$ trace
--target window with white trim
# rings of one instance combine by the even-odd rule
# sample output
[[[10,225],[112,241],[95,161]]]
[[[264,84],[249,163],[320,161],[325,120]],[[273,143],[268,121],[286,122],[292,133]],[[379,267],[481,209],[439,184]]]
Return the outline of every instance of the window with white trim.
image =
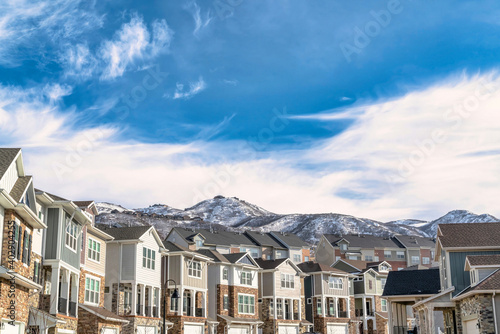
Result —
[[[154,270],[155,268],[156,252],[153,250],[149,248],[145,247],[143,247],[143,268],[153,269]]]
[[[383,312],[387,312],[387,300],[385,299],[381,299],[381,311]]]
[[[191,261],[189,265],[188,271],[188,275],[191,277],[201,278],[201,271],[202,273],[201,267],[201,263],[198,261]]]
[[[405,253],[402,251],[397,251],[397,252],[396,254],[398,259],[404,259],[405,257]]]
[[[428,257],[422,257],[422,264],[430,264],[430,258]]]
[[[252,285],[252,275],[251,273],[246,271],[242,271],[240,277],[240,284],[245,285]]]
[[[343,289],[343,280],[342,278],[334,277],[330,277],[329,280],[329,288],[332,289]]]
[[[391,258],[392,254],[393,253],[389,250],[390,251],[386,251],[388,250],[384,251],[384,257],[387,258]]]
[[[228,280],[228,268],[224,267],[226,268],[223,268],[223,273],[222,277],[223,275],[222,279],[224,280]]]
[[[85,290],[85,302],[93,304],[99,304],[100,286],[100,279],[91,277],[86,277]]]
[[[411,256],[411,260],[412,264],[420,264],[420,257],[418,256]]]
[[[73,222],[69,222],[66,228],[66,235],[65,242],[66,246],[76,252],[77,248],[77,226]]]
[[[281,287],[283,288],[294,289],[294,275],[292,274],[283,274],[282,272],[281,277]]]
[[[238,312],[241,314],[255,314],[255,296],[252,295],[238,294]]]
[[[88,240],[88,259],[90,259],[97,262],[100,262],[100,249],[101,243],[89,237]]]
[[[293,259],[294,262],[301,262],[301,255],[299,254],[294,254]]]
[[[340,245],[340,249],[345,251],[346,249],[347,251],[347,244],[343,243],[341,244]]]
[[[373,256],[369,255],[365,255],[365,261],[373,261]]]
[[[386,282],[387,280],[383,278],[381,280],[381,287],[383,290],[386,284]]]
[[[223,308],[224,310],[228,310],[229,308],[229,297],[228,295],[224,295],[223,298]]]
[[[316,304],[317,309],[317,313],[318,315],[322,315],[322,303],[320,298],[318,298],[317,301],[317,306]]]

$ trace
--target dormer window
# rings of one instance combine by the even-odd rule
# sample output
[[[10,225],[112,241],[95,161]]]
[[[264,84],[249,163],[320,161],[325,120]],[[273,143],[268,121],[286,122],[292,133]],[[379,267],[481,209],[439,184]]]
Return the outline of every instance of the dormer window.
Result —
[[[476,272],[473,268],[473,270],[470,270],[470,273],[471,285],[475,285],[476,281]]]
[[[341,244],[340,245],[340,249],[344,251],[347,250],[347,244],[343,243]]]
[[[196,245],[199,249],[200,248],[204,246],[204,244],[203,240],[199,239],[200,240],[196,240]]]

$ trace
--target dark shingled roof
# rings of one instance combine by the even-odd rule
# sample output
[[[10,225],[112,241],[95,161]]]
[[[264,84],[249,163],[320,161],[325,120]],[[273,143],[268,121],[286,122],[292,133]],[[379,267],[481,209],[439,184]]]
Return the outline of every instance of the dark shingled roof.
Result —
[[[400,244],[394,241],[393,239],[370,235],[355,235],[351,234],[345,235],[341,235],[325,234],[326,239],[333,245],[335,246],[337,242],[343,239],[347,240],[349,243],[349,247],[370,248],[404,248]]]
[[[27,188],[29,183],[32,178],[32,176],[26,176],[22,177],[18,177],[10,193],[10,195],[16,202],[20,201]]]
[[[439,293],[440,289],[440,283],[439,268],[432,268],[424,270],[394,271],[389,272],[383,294],[383,296],[421,295],[430,295]]]
[[[123,227],[118,228],[112,227],[108,227],[100,225],[98,228],[105,232],[114,237],[115,240],[137,240],[152,227],[150,226],[145,226]]]
[[[289,246],[290,247],[307,247],[308,245],[307,243],[294,234],[285,233],[277,232],[273,232],[272,236],[282,243]]]
[[[468,255],[467,258],[471,266],[489,266],[500,265],[500,255]]]
[[[196,252],[202,255],[206,256],[214,260],[214,262],[226,263],[230,263],[231,262],[227,260],[224,255],[220,254],[219,252],[215,250],[205,249],[200,249]]]
[[[342,274],[346,274],[347,273],[343,271],[323,264],[314,262],[313,261],[309,261],[307,262],[301,263],[297,265],[302,271],[307,273],[314,272],[329,272]]]
[[[222,231],[211,232],[205,229],[195,229],[194,231],[190,229],[176,227],[175,230],[188,241],[192,241],[192,238],[197,234],[201,234],[205,239],[205,244],[210,245],[221,245],[225,246],[238,245],[244,245],[255,246],[254,242],[245,235],[236,232]]]
[[[0,179],[3,177],[8,168],[12,163],[15,158],[21,149],[19,148],[0,148]]]
[[[246,231],[245,234],[250,238],[257,244],[261,246],[268,246],[281,249],[285,249],[285,247],[267,233],[264,233],[252,231]]]
[[[87,201],[73,201],[74,204],[81,208],[86,208],[91,204],[94,202],[90,200]]]
[[[438,237],[443,247],[496,247],[500,248],[500,222],[494,223],[469,223],[447,224],[439,224],[438,226],[442,233],[442,235]]]
[[[435,246],[435,239],[421,237],[417,236],[398,235],[394,237],[404,246],[408,248],[423,247],[429,247],[434,248]]]
[[[274,269],[278,267],[280,265],[288,259],[286,258],[279,259],[273,260],[264,260],[261,258],[257,258],[259,259],[254,259],[259,266],[263,269],[265,270],[268,269]]]
[[[229,254],[224,254],[224,256],[228,261],[232,263],[236,263],[239,260],[244,256],[248,254],[246,253],[233,253]]]
[[[102,307],[91,306],[86,304],[82,305],[81,303],[79,306],[89,310],[93,313],[102,318],[109,321],[126,322],[128,322],[128,320],[119,316],[116,314]]]
[[[50,196],[50,197],[56,201],[68,201],[68,200],[59,196],[52,194],[40,189],[35,188],[35,192],[37,193],[38,192],[45,193]]]
[[[471,288],[470,291],[489,290],[499,290],[500,288],[500,269],[497,269],[497,270],[477,284],[477,285]]]
[[[169,251],[172,252],[183,251],[187,251],[189,252],[192,251],[188,249],[179,245],[166,240],[164,240],[163,243],[164,247]]]

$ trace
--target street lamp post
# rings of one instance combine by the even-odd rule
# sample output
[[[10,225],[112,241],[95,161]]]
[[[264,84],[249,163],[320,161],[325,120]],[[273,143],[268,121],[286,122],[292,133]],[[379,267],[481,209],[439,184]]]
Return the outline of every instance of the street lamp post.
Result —
[[[166,279],[164,283],[164,289],[163,308],[163,334],[166,334],[166,298],[165,294],[167,290],[166,288],[167,284],[168,281],[173,282],[175,287],[171,297],[171,304],[175,298],[176,299],[180,298],[177,288],[177,286],[176,282],[172,279]]]

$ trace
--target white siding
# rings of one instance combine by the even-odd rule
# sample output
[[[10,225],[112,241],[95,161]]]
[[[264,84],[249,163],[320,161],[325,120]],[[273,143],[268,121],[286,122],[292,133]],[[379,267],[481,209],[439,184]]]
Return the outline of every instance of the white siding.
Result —
[[[157,286],[161,286],[161,256],[159,252],[159,246],[153,234],[152,229],[148,233],[144,234],[141,240],[143,243],[137,245],[136,250],[136,281],[142,283]],[[143,268],[143,247],[149,248],[155,251],[156,255],[155,264],[155,269]]]
[[[301,288],[300,277],[296,275],[297,273],[293,267],[287,263],[279,267],[279,271],[275,272],[276,296],[281,297],[301,298]],[[286,274],[292,274],[294,278],[294,289],[286,288],[281,287],[281,273]]]
[[[14,163],[9,167],[0,181],[0,189],[5,189],[7,193],[10,193],[19,175],[18,174],[17,165],[18,164]]]
[[[233,280],[233,284],[231,285],[252,288],[258,289],[258,276],[257,270],[243,269],[240,267],[232,267],[234,268],[230,269],[230,273],[232,274]],[[242,270],[249,272],[251,272],[252,276],[252,285],[244,285],[240,284],[240,279]]]

